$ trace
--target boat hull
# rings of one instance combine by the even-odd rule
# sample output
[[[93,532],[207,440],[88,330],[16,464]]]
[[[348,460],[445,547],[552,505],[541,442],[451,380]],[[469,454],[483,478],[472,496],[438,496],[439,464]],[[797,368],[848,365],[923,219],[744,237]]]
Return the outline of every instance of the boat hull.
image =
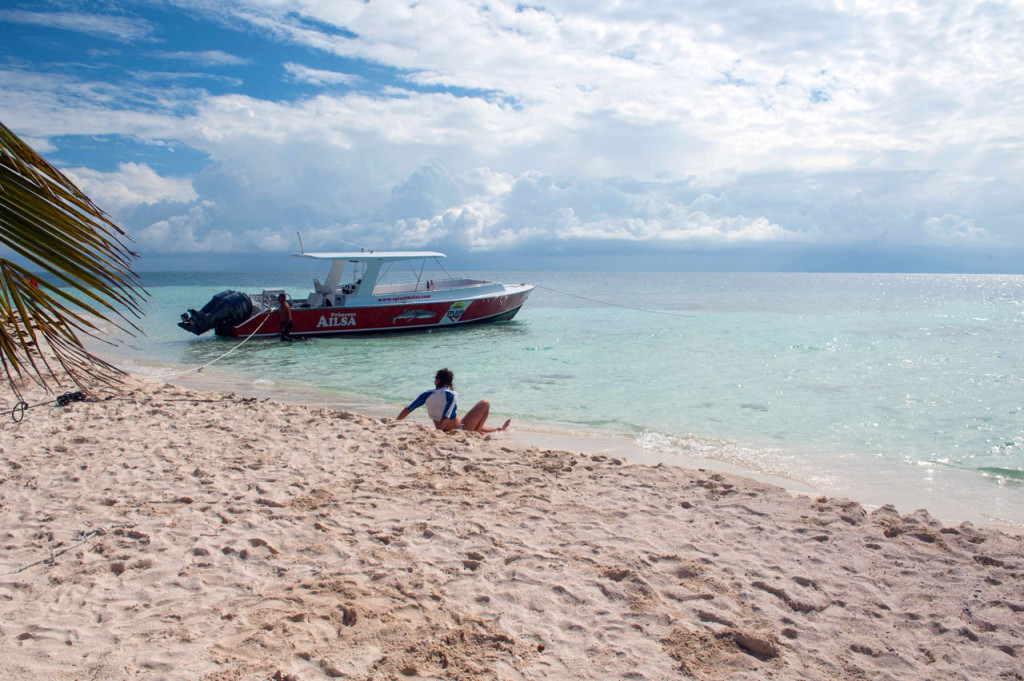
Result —
[[[293,327],[289,334],[293,337],[324,337],[363,333],[380,333],[449,328],[466,325],[511,320],[525,302],[533,286],[499,295],[458,300],[418,300],[386,305],[330,307],[312,308],[297,306],[292,309]],[[275,309],[253,316],[238,325],[217,327],[216,332],[220,336],[239,337],[271,337],[280,335],[280,328]]]

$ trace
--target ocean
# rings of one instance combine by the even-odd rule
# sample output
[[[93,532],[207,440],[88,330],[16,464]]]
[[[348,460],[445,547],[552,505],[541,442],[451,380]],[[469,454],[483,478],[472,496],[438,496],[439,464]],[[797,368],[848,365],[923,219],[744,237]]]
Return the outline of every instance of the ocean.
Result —
[[[428,386],[437,368],[452,368],[463,414],[479,398],[491,401],[494,422],[509,417],[518,431],[568,435],[594,434],[627,443],[647,461],[684,462],[694,460],[755,473],[872,506],[894,504],[902,513],[924,508],[943,520],[1024,524],[1024,276],[899,274],[452,272],[456,274],[539,286],[514,321],[428,333],[334,338],[293,344],[254,339],[237,348],[238,340],[188,334],[175,325],[184,310],[200,307],[215,293],[228,288],[249,292],[278,287],[303,297],[322,273],[312,268],[308,273],[147,273],[142,276],[152,298],[140,334],[115,353],[115,362],[134,373],[170,379],[213,361],[202,374],[222,387],[365,410],[375,415],[394,414]]]

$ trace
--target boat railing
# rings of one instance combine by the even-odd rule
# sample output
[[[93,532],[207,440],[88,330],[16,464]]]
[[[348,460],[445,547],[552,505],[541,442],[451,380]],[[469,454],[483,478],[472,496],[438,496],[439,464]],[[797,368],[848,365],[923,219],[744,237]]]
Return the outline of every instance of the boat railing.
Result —
[[[434,286],[436,289],[459,288],[487,285],[493,283],[488,281],[465,278],[453,278],[434,281]]]
[[[452,279],[424,280],[417,282],[410,282],[394,284],[384,284],[376,286],[373,291],[374,295],[386,295],[398,293],[406,293],[447,290],[487,285],[493,282],[464,278]]]

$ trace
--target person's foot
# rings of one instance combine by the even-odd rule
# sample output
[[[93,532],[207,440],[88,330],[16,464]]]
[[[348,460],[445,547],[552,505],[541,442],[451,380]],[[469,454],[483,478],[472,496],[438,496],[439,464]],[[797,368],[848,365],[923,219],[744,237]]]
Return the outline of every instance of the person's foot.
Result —
[[[504,422],[504,423],[501,427],[497,428],[498,431],[502,431],[507,430],[511,422],[510,418]]]

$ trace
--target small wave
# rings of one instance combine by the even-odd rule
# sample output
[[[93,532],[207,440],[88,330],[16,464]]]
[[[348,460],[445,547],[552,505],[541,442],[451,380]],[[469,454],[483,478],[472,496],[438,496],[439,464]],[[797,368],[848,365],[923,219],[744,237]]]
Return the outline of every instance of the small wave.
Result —
[[[682,435],[646,431],[635,436],[634,442],[638,448],[675,457],[684,457],[692,460],[718,462],[727,466],[726,471],[735,468],[743,475],[757,474],[771,476],[774,483],[789,487],[791,482],[815,491],[842,488],[842,480],[833,473],[815,466],[810,462],[800,460],[792,453],[772,446],[747,446],[727,440],[706,439],[692,434]]]
[[[997,467],[979,467],[976,470],[987,476],[994,477],[999,479],[1016,483],[1024,484],[1024,470],[1020,469],[1012,469]]]
[[[693,435],[672,435],[647,431],[635,437],[635,444],[642,449],[673,455],[680,455],[691,458],[716,460],[759,472],[770,472],[758,463],[763,463],[753,450],[746,449],[730,442],[703,439]]]

